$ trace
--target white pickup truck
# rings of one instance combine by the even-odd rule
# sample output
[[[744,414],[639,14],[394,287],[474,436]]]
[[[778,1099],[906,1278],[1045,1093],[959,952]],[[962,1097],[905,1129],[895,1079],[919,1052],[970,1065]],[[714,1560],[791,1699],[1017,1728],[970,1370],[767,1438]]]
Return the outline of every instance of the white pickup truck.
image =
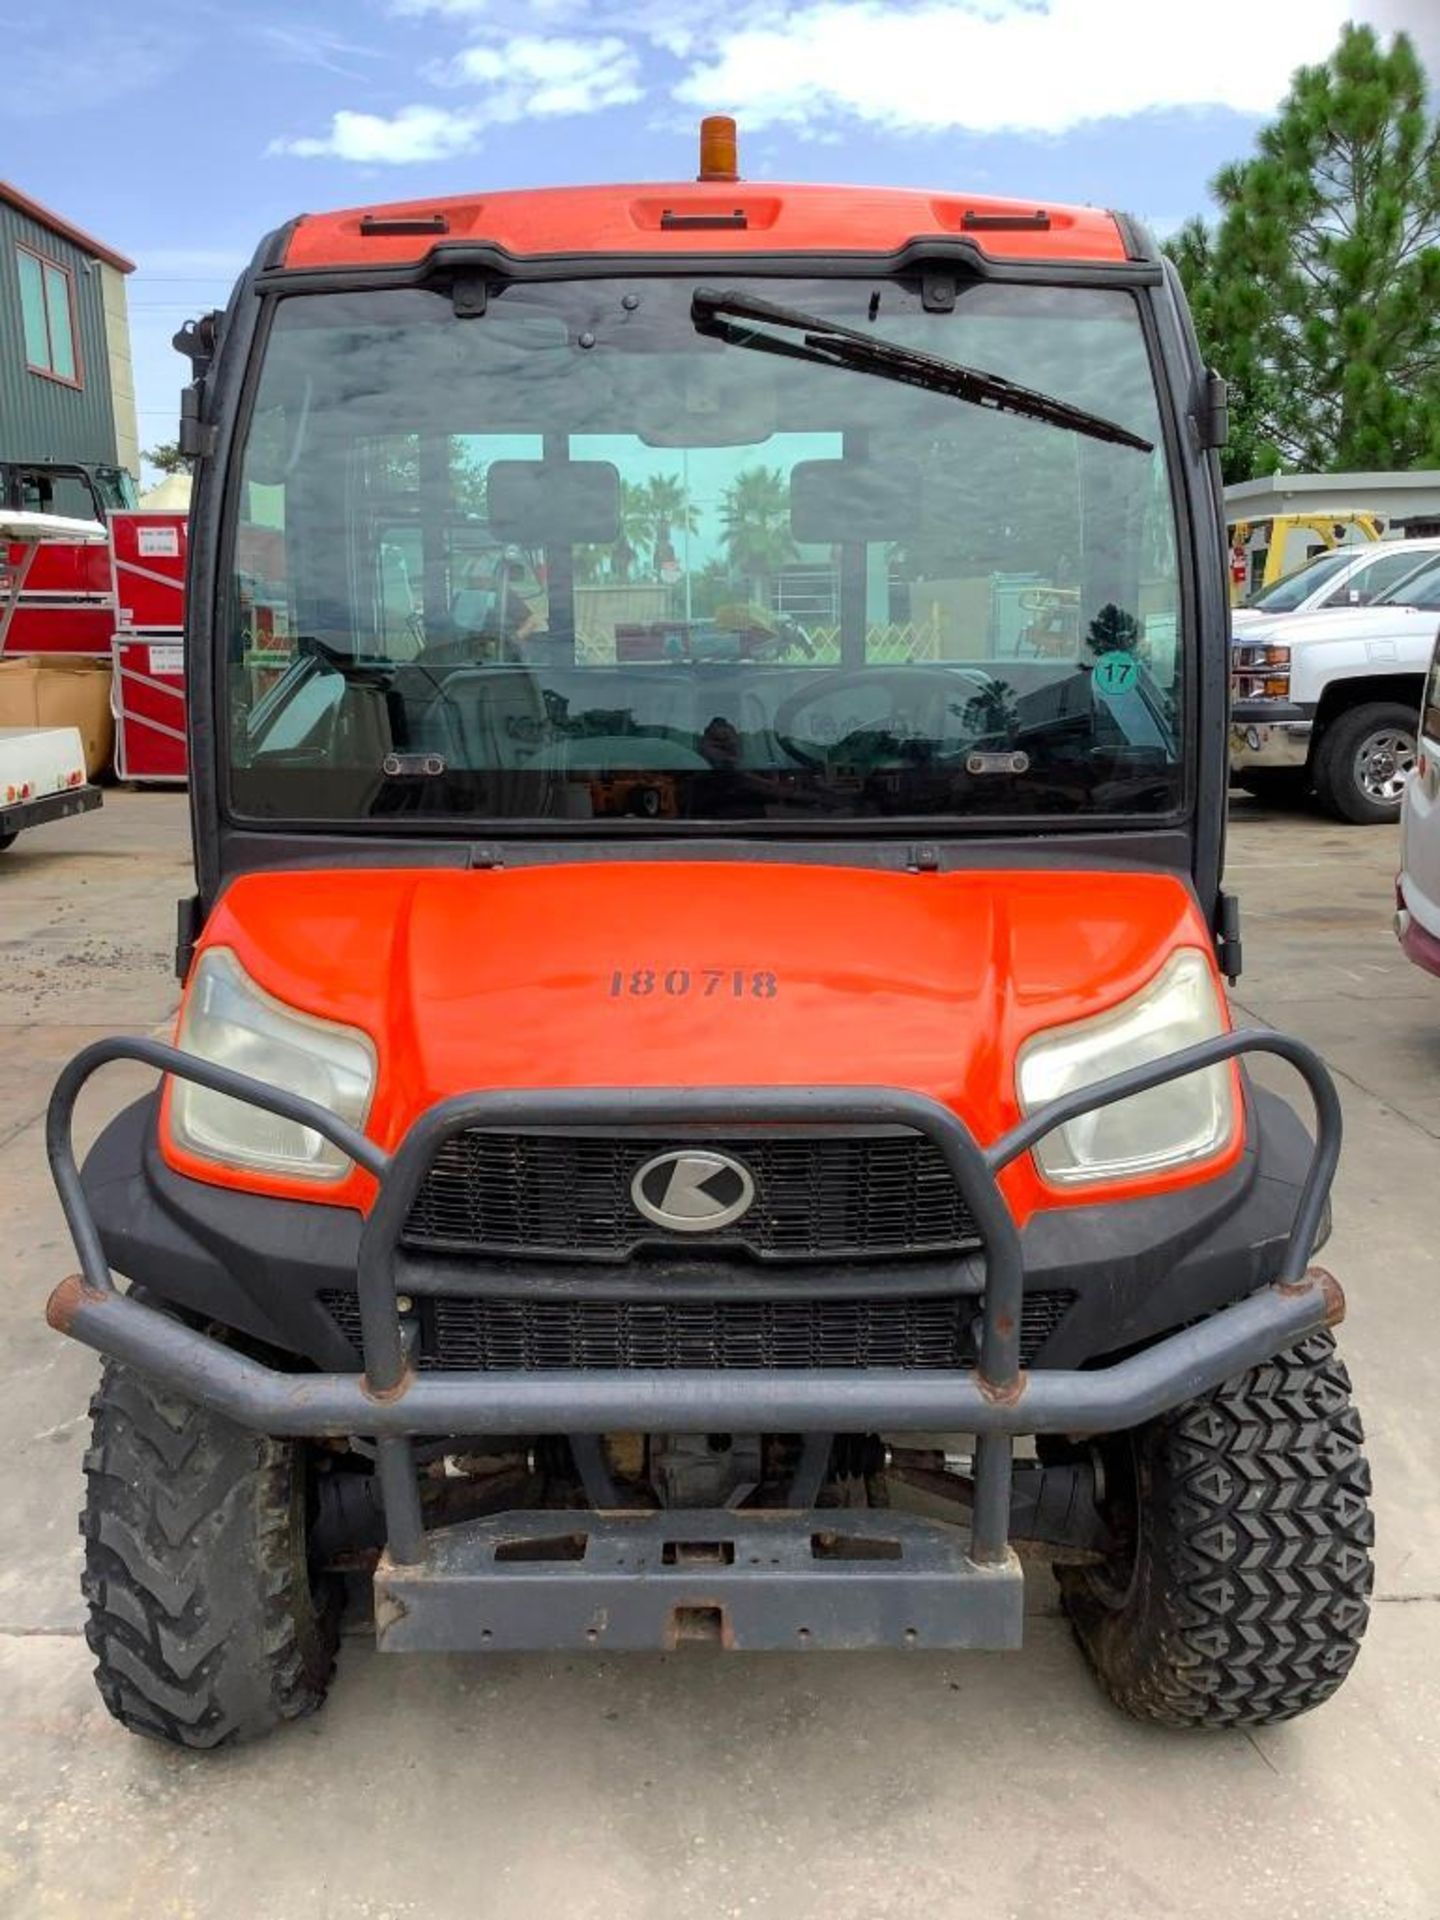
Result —
[[[1292,615],[1248,625],[1232,644],[1231,770],[1236,784],[1257,795],[1270,795],[1284,787],[1308,784],[1331,813],[1355,824],[1376,824],[1398,819],[1405,783],[1415,766],[1419,707],[1440,617],[1440,563],[1439,559],[1407,575],[1391,594],[1368,606]]]
[[[1369,606],[1386,597],[1429,558],[1440,557],[1440,537],[1389,539],[1339,547],[1318,554],[1232,610],[1232,631],[1237,635],[1259,628],[1275,617]]]
[[[102,801],[98,788],[88,783],[80,732],[72,727],[47,728],[0,728],[0,853],[9,848],[21,830],[98,808]]]

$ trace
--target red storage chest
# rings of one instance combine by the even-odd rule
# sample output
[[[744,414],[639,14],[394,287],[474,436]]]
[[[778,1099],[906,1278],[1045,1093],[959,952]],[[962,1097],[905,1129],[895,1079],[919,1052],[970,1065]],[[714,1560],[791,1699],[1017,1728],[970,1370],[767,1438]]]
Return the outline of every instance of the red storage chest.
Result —
[[[184,651],[180,634],[161,635],[120,632],[114,634],[112,696],[116,725],[115,770],[118,779],[135,782],[183,782],[187,776]]]
[[[117,627],[143,633],[180,632],[183,628],[188,516],[182,512],[132,509],[113,511],[109,517],[111,566]]]

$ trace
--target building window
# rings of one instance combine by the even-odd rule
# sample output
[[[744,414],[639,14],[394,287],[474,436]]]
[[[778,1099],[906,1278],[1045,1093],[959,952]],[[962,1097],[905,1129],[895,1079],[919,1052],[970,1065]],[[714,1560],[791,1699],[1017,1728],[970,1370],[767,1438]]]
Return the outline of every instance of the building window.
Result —
[[[75,386],[82,384],[75,339],[73,278],[68,270],[23,247],[16,247],[26,361],[32,372]]]

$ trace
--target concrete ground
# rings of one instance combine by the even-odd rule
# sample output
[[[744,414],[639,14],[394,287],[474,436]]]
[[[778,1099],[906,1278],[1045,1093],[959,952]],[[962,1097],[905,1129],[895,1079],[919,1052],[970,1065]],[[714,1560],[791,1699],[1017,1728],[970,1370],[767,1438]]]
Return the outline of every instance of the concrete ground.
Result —
[[[1033,1591],[1029,1643],[1020,1655],[381,1660],[352,1636],[325,1713],[252,1750],[201,1761],[129,1738],[99,1708],[81,1630],[75,1519],[92,1356],[48,1332],[40,1315],[46,1291],[73,1263],[43,1164],[41,1113],[56,1067],[92,1034],[153,1028],[173,1011],[172,904],[188,883],[183,800],[168,794],[110,792],[103,813],[25,835],[0,865],[0,1423],[6,1459],[0,1575],[0,1915],[164,1920],[378,1920],[378,1916],[784,1916],[786,1920],[982,1915],[988,1920],[1154,1920],[1185,1914],[1289,1920],[1440,1916],[1440,1234],[1440,985],[1403,962],[1389,930],[1395,835],[1235,804],[1230,876],[1246,907],[1245,1011],[1319,1043],[1341,1078],[1349,1133],[1328,1257],[1353,1305],[1344,1339],[1370,1432],[1379,1522],[1378,1601],[1363,1658],[1343,1693],[1311,1718],[1259,1735],[1177,1736],[1128,1724],[1100,1698],[1044,1586]],[[142,1082],[116,1068],[84,1115],[89,1128]]]

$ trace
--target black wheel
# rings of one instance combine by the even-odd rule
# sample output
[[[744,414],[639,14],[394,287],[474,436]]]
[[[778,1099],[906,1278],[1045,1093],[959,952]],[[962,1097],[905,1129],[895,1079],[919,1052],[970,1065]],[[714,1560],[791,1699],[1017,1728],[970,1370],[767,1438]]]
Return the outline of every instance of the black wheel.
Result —
[[[1345,711],[1328,726],[1315,749],[1313,775],[1316,792],[1326,809],[1353,824],[1381,824],[1398,820],[1404,786],[1416,763],[1418,720],[1417,710],[1398,703],[1376,702]]]
[[[1328,1332],[1320,1332],[1272,1360],[1108,1446],[1106,1504],[1122,1548],[1102,1566],[1056,1568],[1064,1604],[1085,1654],[1113,1700],[1132,1717],[1173,1727],[1210,1728],[1265,1725],[1289,1719],[1322,1703],[1340,1686],[1355,1659],[1366,1624],[1373,1575],[1369,1472],[1347,1373]]]
[[[86,1639],[97,1658],[96,1681],[108,1710],[131,1731],[186,1748],[211,1749],[251,1739],[319,1707],[327,1690],[337,1643],[341,1595],[335,1580],[312,1577],[307,1562],[308,1452],[299,1444],[254,1435],[117,1365],[107,1364],[92,1403],[92,1444],[86,1456],[87,1494],[80,1527],[85,1540],[83,1589],[90,1608]]]
[[[18,832],[9,832],[0,834],[0,852],[3,852],[13,845],[18,836]]]

